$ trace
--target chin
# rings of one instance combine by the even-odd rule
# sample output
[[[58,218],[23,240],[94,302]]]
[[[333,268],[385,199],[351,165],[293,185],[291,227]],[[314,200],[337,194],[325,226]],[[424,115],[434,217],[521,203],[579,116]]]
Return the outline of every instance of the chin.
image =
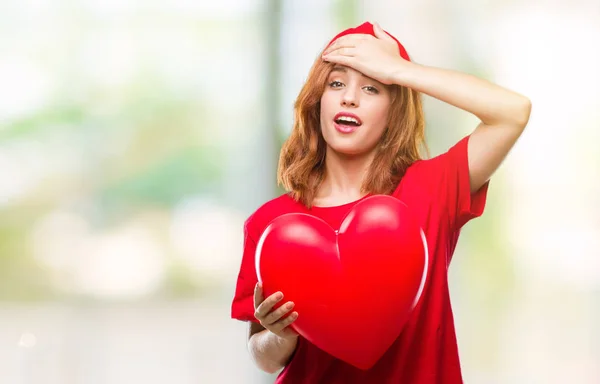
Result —
[[[369,151],[368,149],[361,146],[357,145],[357,143],[334,143],[328,144],[328,145],[332,151],[337,153],[341,155],[352,156],[358,156],[363,155],[368,153]]]
[[[322,131],[323,137],[330,150],[341,155],[350,156],[360,156],[368,154],[375,148],[377,143],[371,143],[373,138],[358,131],[351,134],[343,134],[339,132],[332,126],[329,126]]]

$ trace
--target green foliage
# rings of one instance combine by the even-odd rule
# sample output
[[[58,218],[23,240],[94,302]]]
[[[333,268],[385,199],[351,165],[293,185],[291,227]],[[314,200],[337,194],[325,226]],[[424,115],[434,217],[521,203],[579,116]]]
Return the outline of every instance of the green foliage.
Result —
[[[336,24],[340,30],[348,28],[353,27],[362,22],[360,19],[362,16],[359,11],[360,0],[336,0],[331,3],[333,8],[333,14],[336,19]]]
[[[77,160],[77,170],[64,173],[51,169],[39,184],[0,209],[0,300],[45,300],[61,295],[52,283],[57,278],[56,272],[45,269],[33,256],[30,236],[38,218],[56,209],[74,210],[85,218],[98,231],[117,225],[148,209],[167,211],[180,200],[190,195],[218,193],[224,159],[219,143],[209,142],[205,123],[208,116],[199,95],[186,95],[170,88],[160,77],[145,73],[137,78],[119,94],[120,99],[115,101],[115,92],[93,88],[87,98],[71,103],[66,95],[62,95],[63,100],[55,99],[54,104],[27,116],[5,123],[0,130],[0,145],[9,145],[14,141],[29,143],[43,143],[44,150],[35,161],[52,160],[52,156],[62,156],[61,151],[69,151],[69,158]],[[176,294],[190,292],[192,279],[183,272],[180,267],[169,289]]]
[[[53,105],[45,108],[31,115],[29,115],[8,123],[0,124],[0,143],[8,140],[21,138],[34,137],[43,133],[54,132],[58,129],[62,129],[69,128],[74,129],[79,124],[85,121],[87,116],[85,109],[78,105],[70,104],[64,105]]]
[[[156,159],[154,163],[142,168],[131,174],[108,185],[99,192],[99,199],[104,202],[105,206],[128,204],[136,205],[141,203],[162,205],[169,208],[184,196],[192,194],[214,192],[216,189],[215,184],[219,179],[219,165],[222,160],[215,148],[198,146],[177,151],[171,155]]]
[[[160,295],[166,298],[185,298],[197,296],[201,293],[201,288],[198,279],[187,266],[179,262],[170,262],[161,290]]]
[[[0,221],[0,301],[32,301],[51,298],[53,296],[48,274],[31,257],[23,221],[17,219],[8,221],[4,216],[4,220]]]

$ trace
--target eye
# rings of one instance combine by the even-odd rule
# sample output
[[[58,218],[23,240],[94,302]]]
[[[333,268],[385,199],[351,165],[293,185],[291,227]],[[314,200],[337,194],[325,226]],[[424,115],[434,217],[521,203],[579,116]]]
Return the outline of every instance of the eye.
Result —
[[[367,86],[362,89],[365,89],[368,93],[377,94],[379,93],[379,90],[376,88],[372,86]]]
[[[337,81],[333,81],[329,83],[329,86],[333,88],[338,88],[344,85],[339,81],[335,80]]]

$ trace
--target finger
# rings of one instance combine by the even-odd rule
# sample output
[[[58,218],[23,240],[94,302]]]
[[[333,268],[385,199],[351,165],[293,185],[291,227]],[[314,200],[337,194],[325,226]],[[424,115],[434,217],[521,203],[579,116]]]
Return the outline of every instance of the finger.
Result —
[[[352,64],[354,59],[353,57],[334,54],[329,54],[331,55],[324,56],[323,59],[324,61],[333,63],[349,67],[352,67]]]
[[[254,293],[254,308],[256,309],[264,300],[262,289],[262,285],[259,281],[255,286]]]
[[[298,317],[298,313],[294,311],[287,317],[277,322],[270,327],[271,331],[272,332],[277,334],[283,330],[295,321],[296,321]]]
[[[355,55],[356,51],[355,47],[340,47],[330,52],[326,55],[324,56],[336,55],[347,56],[351,57]]]
[[[356,44],[349,42],[347,43],[341,44],[327,48],[323,53],[323,55],[327,55],[332,53],[337,52],[343,49],[352,49],[356,47]]]
[[[263,320],[264,324],[269,325],[276,323],[278,321],[287,313],[293,308],[295,304],[294,303],[290,301],[278,308],[277,310],[273,311],[266,316]]]
[[[325,49],[324,54],[331,51],[341,47],[356,47],[360,42],[374,37],[373,36],[364,34],[351,34],[347,35],[341,37],[337,39],[330,45]]]
[[[393,40],[391,36],[383,30],[383,28],[378,24],[380,23],[375,22],[374,24],[373,22],[374,28],[374,32],[376,37],[381,39],[392,40]]]
[[[257,308],[255,314],[256,318],[262,319],[270,312],[274,305],[278,302],[283,298],[283,294],[280,292],[276,292],[270,296],[265,299]]]

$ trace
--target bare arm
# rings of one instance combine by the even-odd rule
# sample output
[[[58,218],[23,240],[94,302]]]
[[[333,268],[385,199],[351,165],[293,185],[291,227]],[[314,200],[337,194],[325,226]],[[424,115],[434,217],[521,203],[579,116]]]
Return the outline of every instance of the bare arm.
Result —
[[[289,361],[297,346],[298,338],[298,334],[288,327],[298,316],[297,312],[292,312],[289,316],[282,318],[285,315],[293,308],[294,303],[288,302],[273,311],[273,307],[283,298],[282,292],[276,292],[264,300],[261,284],[256,284],[254,295],[255,317],[260,321],[260,325],[252,322],[249,325],[248,348],[251,356],[257,366],[262,370],[268,373],[274,373],[285,366]]]
[[[531,109],[531,103],[529,99],[519,94],[487,81],[474,76],[451,70],[425,66],[411,63],[407,63],[394,75],[394,82],[411,88],[429,95],[473,114],[478,117],[481,121],[471,135],[468,148],[469,173],[472,193],[476,191],[487,182],[503,161],[522,133],[528,122]]]
[[[268,373],[274,373],[284,367],[289,361],[297,346],[297,337],[292,339],[285,339],[278,336],[256,323],[250,323],[249,328],[248,348],[251,356],[256,365],[262,370]]]
[[[469,139],[468,152],[469,173],[472,192],[479,190],[489,179],[499,166],[519,138],[528,122],[531,109],[531,101],[524,96],[477,77],[456,71],[422,65],[407,61],[399,55],[397,43],[375,23],[374,30],[376,37],[369,35],[349,35],[339,38],[326,49],[323,56],[324,60],[351,67],[385,84],[395,84],[416,90],[473,114],[481,120]]]

